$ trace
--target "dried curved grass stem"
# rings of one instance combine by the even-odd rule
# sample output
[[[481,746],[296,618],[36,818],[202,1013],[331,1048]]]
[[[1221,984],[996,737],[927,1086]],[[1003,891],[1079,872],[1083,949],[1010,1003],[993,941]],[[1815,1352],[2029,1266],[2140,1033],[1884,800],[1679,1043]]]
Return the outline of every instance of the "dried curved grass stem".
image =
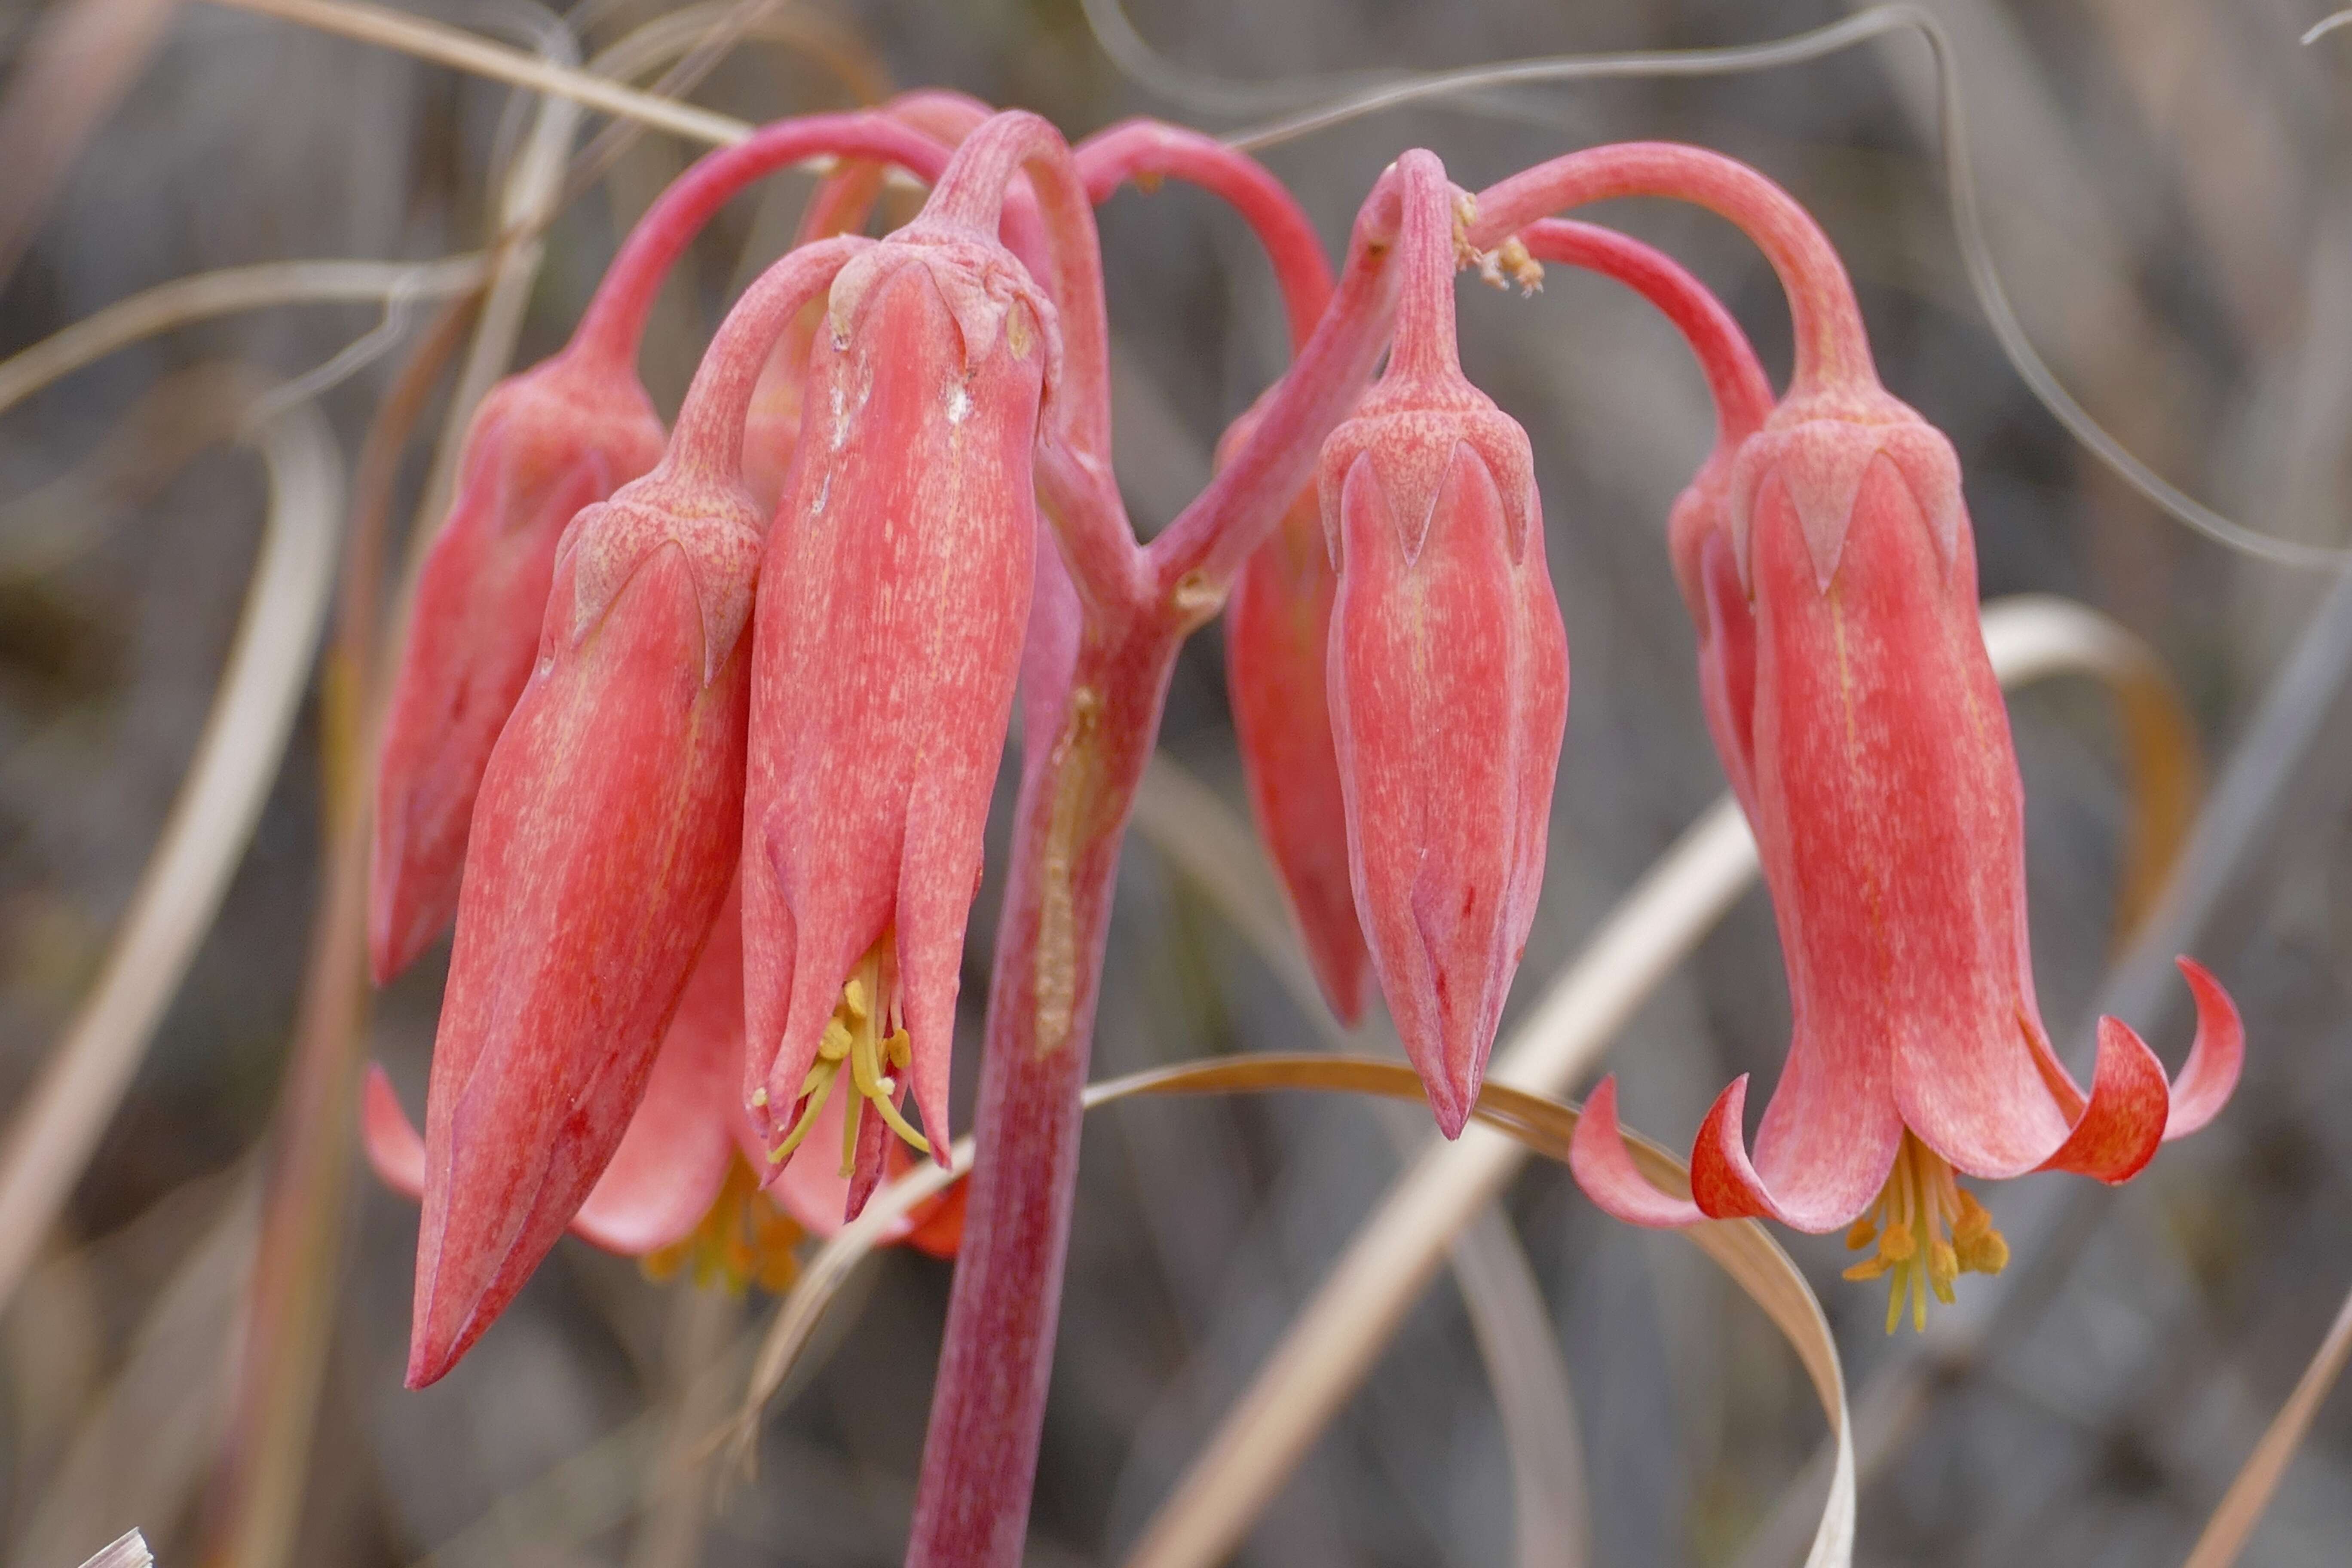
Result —
[[[570,100],[598,111],[633,120],[707,145],[721,145],[742,140],[753,129],[747,121],[686,105],[575,68],[554,65],[530,53],[499,45],[464,30],[356,0],[213,0],[217,5],[318,29]]]
[[[2187,527],[2240,553],[2294,569],[2336,573],[2352,565],[2352,548],[2317,545],[2266,535],[2220,513],[2165,479],[2093,417],[2044,361],[2018,317],[1985,237],[1963,108],[1957,53],[1945,24],[1927,6],[1908,3],[1874,5],[1821,27],[1749,45],[1524,58],[1438,72],[1416,73],[1339,92],[1333,101],[1226,136],[1229,144],[1255,152],[1403,105],[1465,97],[1514,85],[1601,79],[1705,78],[1745,74],[1813,62],[1870,41],[1908,31],[1929,45],[1936,69],[1937,129],[1955,237],[1971,289],[2011,367],[2070,436],[2139,495]],[[1150,59],[1154,78],[1171,74],[1108,0],[1086,0],[1085,10],[1105,51],[1122,63]],[[2306,45],[2342,21],[2332,16],[2304,36]],[[1194,94],[1212,84],[1187,75]]]
[[[1590,1521],[1582,1451],[1566,1361],[1531,1264],[1499,1205],[1490,1205],[1465,1231],[1449,1256],[1496,1405],[1511,1466],[1516,1561],[1520,1568],[1576,1568],[1590,1559]],[[1198,779],[1161,752],[1152,758],[1138,791],[1133,828],[1204,891],[1279,979],[1301,1016],[1334,1050],[1347,1051],[1356,1041],[1327,1008],[1252,827]],[[1397,1116],[1383,1119],[1402,1154],[1416,1149],[1425,1122],[1398,1107]]]
[[[265,263],[198,274],[156,286],[100,310],[0,362],[0,414],[58,379],[145,338],[202,320],[254,310],[299,303],[381,303],[403,297],[431,298],[463,292],[478,287],[485,274],[486,258],[469,255],[421,263],[351,260],[315,260]]]
[[[1760,1224],[1744,1221],[1706,1221],[1682,1233],[1717,1263],[1766,1313],[1795,1349],[1825,1412],[1838,1459],[1806,1568],[1842,1568],[1852,1562],[1856,1494],[1843,1370],[1825,1318],[1803,1277]],[[949,1170],[926,1163],[876,1194],[863,1215],[819,1250],[785,1301],[760,1352],[745,1402],[736,1420],[711,1439],[749,1463],[765,1402],[782,1386],[843,1283],[898,1217],[970,1170],[972,1144],[968,1137],[956,1144]],[[1418,1103],[1423,1099],[1419,1079],[1406,1065],[1356,1056],[1237,1056],[1161,1068],[1088,1086],[1084,1100],[1088,1110],[1139,1095],[1255,1093],[1291,1090],[1356,1093]],[[1475,1118],[1509,1146],[1565,1163],[1578,1113],[1575,1107],[1490,1080],[1477,1101]],[[1221,1560],[1234,1543],[1216,1534],[1222,1521],[1202,1512],[1186,1521],[1163,1512],[1129,1560],[1130,1564]],[[1643,1173],[1668,1192],[1687,1193],[1687,1169],[1664,1149],[1639,1138],[1628,1140]]]
[[[0,1140],[0,1303],[11,1294],[95,1147],[223,897],[278,771],[307,677],[331,579],[342,488],[341,462],[331,433],[314,409],[300,404],[279,414],[253,437],[269,475],[270,500],[258,561],[223,681],[191,766],[91,994],[68,1026]]]
[[[2231,1568],[2294,1458],[2320,1407],[2352,1354],[2352,1295],[2348,1295],[2300,1378],[2217,1507],[2185,1563],[2184,1568]]]
[[[1361,1382],[1462,1230],[1524,1165],[1526,1152],[1507,1141],[1474,1130],[1451,1145],[1437,1138],[1356,1236],[1145,1532],[1134,1561],[1153,1568],[1183,1568],[1218,1562],[1239,1542],[1343,1402]],[[1543,1094],[1561,1094],[1591,1069],[1611,1038],[1757,875],[1754,844],[1737,805],[1727,795],[1698,820],[1629,892],[1586,949],[1549,985],[1496,1052],[1488,1080]],[[2090,673],[2113,686],[2126,703],[2171,709],[2178,721],[2146,731],[2183,740],[2190,733],[2154,657],[2106,617],[2061,599],[2032,595],[1986,606],[1985,639],[2005,686],[2066,672]],[[2134,753],[2134,795],[2160,795],[2195,767],[2167,756]],[[2153,818],[2137,805],[2148,835],[2179,819],[2169,809]],[[2168,864],[2178,837],[2148,850]],[[2163,782],[2144,792],[2141,773]]]

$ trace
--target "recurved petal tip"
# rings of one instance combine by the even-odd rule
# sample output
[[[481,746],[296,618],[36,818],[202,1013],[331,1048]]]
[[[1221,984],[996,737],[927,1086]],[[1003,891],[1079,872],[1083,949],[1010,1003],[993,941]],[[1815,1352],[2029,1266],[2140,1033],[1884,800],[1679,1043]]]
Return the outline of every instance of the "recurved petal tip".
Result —
[[[422,1196],[425,1158],[424,1142],[400,1105],[389,1078],[381,1064],[370,1062],[362,1091],[362,1134],[365,1154],[373,1172],[385,1186],[413,1201]]]
[[[1664,1193],[1643,1176],[1634,1164],[1624,1140],[1618,1115],[1616,1085],[1612,1074],[1598,1083],[1586,1103],[1572,1134],[1570,1163],[1572,1176],[1599,1209],[1622,1222],[1652,1228],[1675,1228],[1693,1224],[1705,1217],[1693,1201]]]
[[[2233,1001],[2216,978],[2202,966],[2184,956],[2175,960],[2195,997],[2199,1024],[2188,1061],[2170,1087],[2170,1107],[2162,1136],[2166,1142],[2200,1129],[2218,1114],[2232,1095],[2242,1071],[2244,1047],[2244,1027]]]
[[[2100,1018],[2093,1088],[2087,1103],[2064,1142],[2041,1167],[2087,1175],[2113,1185],[2127,1181],[2149,1162],[2162,1141],[2169,1110],[2169,1091],[2161,1065],[2137,1033],[2112,1016]]]

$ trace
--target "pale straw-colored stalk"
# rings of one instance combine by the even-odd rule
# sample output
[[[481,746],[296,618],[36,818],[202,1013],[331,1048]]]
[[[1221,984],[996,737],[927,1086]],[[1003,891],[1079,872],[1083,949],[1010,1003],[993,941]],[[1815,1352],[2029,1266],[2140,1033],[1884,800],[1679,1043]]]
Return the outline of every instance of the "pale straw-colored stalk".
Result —
[[[1490,1205],[1456,1242],[1450,1261],[1496,1404],[1512,1476],[1515,1560],[1519,1568],[1576,1568],[1590,1559],[1590,1521],[1581,1447],[1565,1357],[1526,1252],[1498,1205]],[[1360,1044],[1332,1016],[1322,998],[1257,838],[1247,822],[1163,752],[1154,755],[1137,795],[1134,829],[1204,892],[1279,980],[1302,1017],[1337,1051]],[[1425,1120],[1402,1108],[1385,1107],[1384,1122],[1403,1154],[1416,1150]]]
[[[258,560],[224,679],[188,773],[92,991],[13,1115],[0,1150],[0,1303],[11,1294],[97,1145],[218,906],[252,833],[278,769],[307,679],[331,584],[342,491],[341,464],[331,434],[314,409],[300,404],[282,410],[250,437],[269,474],[269,503]]]
[[[2185,1563],[2184,1568],[2231,1568],[2283,1479],[2321,1405],[2352,1355],[2352,1296],[2347,1296],[2314,1356],[2207,1523]]]
[[[214,0],[217,5],[328,32],[573,102],[607,114],[631,119],[695,142],[721,146],[744,139],[754,127],[740,119],[696,108],[496,43],[459,28],[356,0]]]
[[[1433,1137],[1422,1157],[1362,1227],[1139,1541],[1129,1568],[1195,1568],[1221,1561],[1235,1548],[1334,1415],[1362,1380],[1462,1231],[1524,1165],[1527,1152],[1511,1141],[1475,1128],[1452,1143]],[[1494,1056],[1488,1081],[1546,1095],[1560,1095],[1591,1072],[1611,1039],[1758,874],[1754,844],[1737,805],[1727,795],[1704,815],[1628,893],[1589,945],[1547,988]],[[2095,675],[2135,702],[2172,702],[2154,657],[2114,623],[2078,605],[2038,596],[1996,602],[1983,615],[1987,644],[2005,686],[2074,672]]]
[[[410,561],[417,566],[445,518],[464,446],[464,437],[480,400],[510,367],[545,252],[541,233],[556,209],[580,112],[576,102],[558,95],[543,99],[530,135],[504,184],[497,216],[501,239],[493,248],[488,281],[471,345],[447,406],[442,435],[418,509],[419,525],[411,538]],[[577,49],[562,27],[551,27],[542,44],[551,52]]]
[[[1834,1457],[1832,1479],[1805,1568],[1848,1568],[1852,1561],[1855,1503],[1853,1450],[1842,1366],[1826,1320],[1803,1277],[1760,1224],[1745,1220],[1701,1223],[1680,1233],[1713,1258],[1780,1328],[1805,1367],[1829,1423]],[[730,1428],[715,1436],[747,1462],[756,1442],[761,1414],[811,1342],[835,1295],[899,1217],[971,1168],[972,1144],[969,1135],[955,1144],[948,1170],[926,1162],[876,1194],[862,1215],[820,1248],[784,1302],[762,1345],[742,1410]],[[1083,1100],[1087,1110],[1134,1097],[1306,1090],[1354,1093],[1419,1103],[1423,1094],[1418,1078],[1405,1064],[1360,1057],[1243,1055],[1157,1068],[1087,1086]],[[1516,1149],[1565,1163],[1578,1112],[1554,1099],[1500,1085],[1490,1078],[1474,1112],[1481,1128]],[[1687,1168],[1648,1141],[1630,1136],[1629,1145],[1644,1174],[1668,1191],[1687,1192]]]
[[[231,268],[172,280],[118,301],[0,362],[0,414],[54,382],[138,341],[196,321],[256,310],[303,303],[383,303],[457,294],[479,285],[486,263],[479,255],[466,255],[422,263],[356,260],[295,260]]]
[[[141,1531],[134,1528],[115,1540],[86,1561],[81,1568],[153,1568],[154,1560]]]

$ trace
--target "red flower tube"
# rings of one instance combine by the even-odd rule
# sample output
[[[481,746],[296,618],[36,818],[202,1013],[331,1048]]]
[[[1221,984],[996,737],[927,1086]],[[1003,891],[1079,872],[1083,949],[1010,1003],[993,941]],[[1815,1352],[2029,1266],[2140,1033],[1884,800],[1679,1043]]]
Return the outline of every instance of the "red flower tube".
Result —
[[[1460,198],[1432,153],[1411,152],[1398,162],[1404,206],[1398,259],[1404,280],[1389,369],[1322,448],[1318,487],[1339,573],[1328,655],[1333,731],[1346,800],[1349,862],[1362,931],[1404,1046],[1423,1079],[1441,1130],[1454,1136],[1467,1119],[1536,906],[1568,698],[1568,647],[1545,563],[1541,514],[1526,434],[1460,374],[1454,341],[1453,305]]]
[[[851,262],[835,280],[810,372],[798,447],[760,581],[742,869],[746,933],[747,1092],[782,1163],[800,1145],[847,1070],[860,1118],[876,1118],[855,1195],[861,1201],[879,1170],[880,1126],[944,1159],[947,1079],[966,920],[981,870],[981,833],[1007,725],[1028,612],[1036,536],[1030,455],[1055,351],[1054,308],[993,234],[994,213],[984,226],[922,220]],[[909,1086],[930,1138],[913,1130],[898,1109]]]

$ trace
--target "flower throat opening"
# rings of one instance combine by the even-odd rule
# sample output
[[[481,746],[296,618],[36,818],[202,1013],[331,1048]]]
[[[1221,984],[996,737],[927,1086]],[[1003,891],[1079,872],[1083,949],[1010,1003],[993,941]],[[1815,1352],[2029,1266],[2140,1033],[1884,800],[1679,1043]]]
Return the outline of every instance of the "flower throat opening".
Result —
[[[854,1174],[862,1121],[868,1109],[918,1153],[930,1153],[929,1140],[905,1119],[898,1105],[904,1083],[893,1074],[905,1072],[910,1065],[910,1042],[898,996],[894,931],[887,930],[855,966],[820,1041],[818,1055],[800,1087],[797,1101],[803,1109],[789,1134],[768,1156],[771,1165],[781,1165],[795,1151],[820,1116],[845,1064],[858,1099],[844,1114],[840,1173],[845,1180]]]
[[[1961,1272],[2000,1273],[2010,1258],[2007,1244],[1975,1195],[1959,1187],[1951,1165],[1906,1130],[1887,1182],[1867,1215],[1848,1229],[1846,1247],[1857,1250],[1875,1245],[1874,1255],[1844,1270],[1845,1279],[1861,1282],[1891,1275],[1886,1331],[1894,1333],[1908,1300],[1915,1331],[1925,1331],[1929,1291],[1946,1305],[1954,1302],[1954,1282]]]
[[[781,1294],[791,1288],[799,1275],[797,1248],[805,1232],[762,1192],[749,1164],[735,1158],[713,1204],[693,1233],[675,1243],[645,1255],[639,1261],[644,1274],[659,1283],[689,1270],[696,1285],[705,1288],[720,1287],[739,1295],[755,1283],[767,1293]]]

